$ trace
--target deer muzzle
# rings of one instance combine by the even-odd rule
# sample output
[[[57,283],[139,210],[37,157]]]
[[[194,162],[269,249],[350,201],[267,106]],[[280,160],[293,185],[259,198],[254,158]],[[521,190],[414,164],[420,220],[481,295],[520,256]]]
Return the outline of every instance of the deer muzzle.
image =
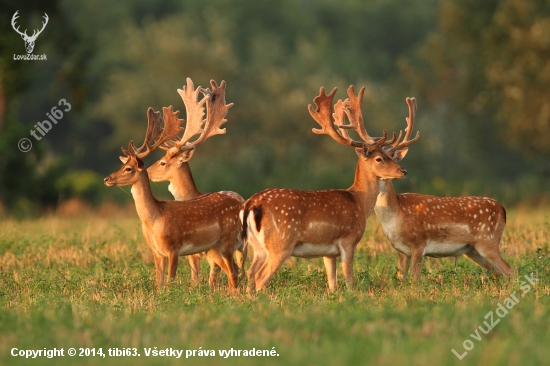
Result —
[[[109,187],[115,186],[116,184],[112,178],[113,177],[109,176],[105,178],[104,179],[104,183]]]

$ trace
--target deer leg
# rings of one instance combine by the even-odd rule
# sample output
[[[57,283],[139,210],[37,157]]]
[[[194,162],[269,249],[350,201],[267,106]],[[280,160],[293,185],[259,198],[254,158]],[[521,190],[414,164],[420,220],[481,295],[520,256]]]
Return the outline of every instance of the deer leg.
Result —
[[[164,286],[164,282],[165,262],[165,257],[164,257],[153,252],[154,259],[156,271],[156,279],[157,285],[160,289]]]
[[[191,274],[192,280],[195,285],[198,285],[199,283],[200,264],[200,260],[201,256],[196,254],[186,256],[185,257],[189,264],[191,269]]]
[[[256,292],[266,287],[270,280],[276,272],[290,255],[292,251],[285,253],[271,253],[267,258],[263,265],[259,269],[255,276],[255,284]]]
[[[246,257],[246,249],[244,248],[239,248],[239,249],[235,251],[235,255],[236,263],[237,264],[239,273],[242,272],[243,278],[245,275],[245,270],[244,266]]]
[[[354,284],[353,271],[353,264],[354,252],[355,246],[347,246],[345,247],[340,244],[340,249],[342,264],[342,268],[344,276],[346,280],[346,284],[348,288],[352,288]]]
[[[169,254],[168,260],[169,276],[169,280],[174,280],[176,276],[177,269],[179,256],[177,252],[173,252]]]
[[[209,283],[212,288],[217,288],[219,283],[219,267],[224,267],[224,262],[221,254],[218,248],[215,247],[210,249],[206,252],[207,254],[207,259],[211,267]]]
[[[207,256],[207,260],[210,266],[209,281],[210,286],[214,287],[218,284],[221,269],[211,257]]]
[[[237,232],[229,233],[223,236],[220,240],[219,248],[223,263],[223,266],[219,265],[226,274],[228,278],[229,289],[233,290],[237,288],[238,267],[234,259],[235,249],[239,244],[235,237],[237,236]]]
[[[237,268],[234,258],[232,253],[224,253],[222,254],[225,267],[224,271],[228,277],[229,286],[232,290],[237,288],[237,277],[238,277],[236,268]]]
[[[499,250],[499,245],[502,240],[505,224],[505,218],[500,219],[493,235],[491,235],[492,239],[481,243],[476,244],[476,251],[488,262],[495,277],[504,276],[509,278],[514,275],[514,270],[502,256]],[[484,250],[480,248],[486,248]]]
[[[323,257],[323,259],[327,275],[327,279],[329,288],[329,291],[332,292],[336,290],[337,288],[336,262],[336,257]]]
[[[253,246],[254,250],[254,255],[250,266],[247,273],[248,283],[248,287],[247,292],[252,296],[255,292],[255,280],[256,274],[259,269],[265,262],[268,254],[264,247],[260,245],[255,237],[248,237],[248,243]]]
[[[401,280],[405,280],[408,274],[409,264],[410,266],[411,257],[404,254],[400,252],[398,252],[399,268],[400,272],[398,276]]]
[[[240,233],[238,235],[235,254],[237,264],[243,277],[247,276],[246,275],[245,267],[245,263],[247,259],[248,245],[244,242]]]
[[[415,282],[417,282],[419,277],[422,266],[422,260],[424,252],[424,247],[421,248],[412,250],[411,256],[412,262],[412,270],[414,281]]]

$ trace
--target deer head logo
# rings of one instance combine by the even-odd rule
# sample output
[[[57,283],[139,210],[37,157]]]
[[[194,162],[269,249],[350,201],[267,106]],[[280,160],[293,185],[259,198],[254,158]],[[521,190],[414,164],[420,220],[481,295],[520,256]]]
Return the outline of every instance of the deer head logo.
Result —
[[[19,31],[19,26],[16,27],[16,20],[19,16],[17,10],[16,13],[13,15],[11,23],[13,28],[16,32],[20,34],[25,43],[25,47],[28,54],[32,53],[33,51],[36,39],[41,32],[43,31],[47,24],[49,19],[45,12],[43,17],[45,21],[43,23],[42,29],[38,30],[34,30],[33,34],[30,36],[27,35],[27,29],[23,32]]]

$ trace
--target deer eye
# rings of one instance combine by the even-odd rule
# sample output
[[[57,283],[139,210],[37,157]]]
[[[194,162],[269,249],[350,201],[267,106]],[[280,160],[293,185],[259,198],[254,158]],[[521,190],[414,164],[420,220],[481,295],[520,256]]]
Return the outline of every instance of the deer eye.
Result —
[[[167,164],[163,161],[160,161],[159,164],[160,166],[164,166]]]
[[[384,160],[380,157],[378,157],[374,160],[379,163],[383,161]]]
[[[131,167],[127,167],[126,166],[125,171],[128,172],[132,171],[132,168]]]

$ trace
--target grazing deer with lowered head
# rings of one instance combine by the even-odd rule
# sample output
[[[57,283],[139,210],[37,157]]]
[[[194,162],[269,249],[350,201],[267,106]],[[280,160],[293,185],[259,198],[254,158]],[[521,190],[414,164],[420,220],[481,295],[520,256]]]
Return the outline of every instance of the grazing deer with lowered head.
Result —
[[[166,150],[166,154],[159,160],[147,169],[150,180],[154,182],[170,182],[168,189],[177,201],[187,201],[203,195],[196,187],[188,162],[191,158],[196,148],[200,143],[194,144],[194,148],[188,149],[185,144],[196,134],[204,133],[202,127],[205,123],[205,111],[203,105],[198,102],[200,86],[195,90],[191,79],[187,77],[187,86],[177,90],[185,103],[187,120],[185,132],[182,138],[175,142],[171,142],[172,146],[159,145],[159,148]],[[233,104],[225,105],[225,81],[218,87],[215,81],[211,80],[212,91],[206,90],[209,97],[206,101],[207,112],[209,116],[213,113],[218,113],[220,116],[213,116],[209,118],[227,120],[223,119]],[[193,282],[197,284],[199,280],[200,266],[200,259],[204,253],[197,253],[186,257],[190,265]],[[236,250],[237,263],[244,272],[244,261],[246,257],[246,251],[240,238],[240,222],[236,221],[239,231]],[[218,193],[227,195],[241,205],[245,201],[239,194],[229,191],[222,191]],[[210,282],[215,283],[218,276],[220,267],[211,262]],[[160,113],[156,112],[155,118],[160,120]],[[200,140],[203,142],[214,133]],[[225,133],[225,129],[216,131],[220,133]],[[211,199],[218,197],[210,195]],[[218,215],[224,215],[221,211]]]
[[[161,120],[150,107],[148,113],[148,127],[144,143],[139,149],[131,141],[127,149],[121,148],[126,157],[121,157],[123,164],[121,168],[103,180],[107,186],[117,186],[132,185],[131,191],[135,202],[137,213],[141,220],[143,234],[153,253],[156,270],[157,283],[159,287],[164,286],[165,258],[168,258],[169,279],[175,278],[179,256],[190,255],[206,251],[206,255],[227,274],[230,288],[236,288],[237,280],[236,266],[233,257],[239,226],[234,224],[238,219],[240,204],[229,196],[217,193],[208,194],[186,201],[157,201],[151,192],[148,174],[141,159],[149,155],[153,150],[162,145],[169,146],[179,140],[178,135],[182,129],[180,125],[185,121],[177,118],[180,111],[173,112],[172,106],[163,108],[164,129],[159,128]],[[182,149],[192,149],[210,135],[222,133],[219,128],[225,121],[221,117],[225,114],[212,110],[205,123],[204,131],[199,138]],[[211,97],[207,95],[200,103],[203,103]]]
[[[424,256],[437,257],[458,257],[463,255],[482,267],[493,272],[495,276],[511,276],[514,270],[502,257],[499,251],[499,247],[506,221],[506,213],[504,207],[495,200],[484,197],[438,197],[413,193],[395,194],[391,178],[380,181],[380,190],[375,207],[375,212],[381,223],[384,232],[394,249],[398,251],[400,269],[402,278],[406,277],[412,258],[412,269],[415,281],[417,280],[421,269],[421,261]],[[400,161],[406,154],[408,150],[407,146],[416,139],[409,140],[414,124],[416,109],[416,102],[414,98],[407,98],[409,113],[404,141],[386,148],[386,153],[396,162]]]
[[[329,291],[336,290],[336,257],[340,256],[342,260],[343,273],[349,285],[353,285],[353,262],[354,250],[364,233],[366,220],[373,210],[379,188],[379,179],[402,178],[407,172],[396,163],[384,152],[383,147],[396,141],[395,132],[391,141],[386,141],[386,131],[381,139],[376,140],[368,135],[363,123],[361,108],[364,89],[363,87],[357,97],[351,85],[348,90],[348,99],[336,103],[332,114],[334,96],[336,88],[327,96],[322,86],[319,96],[314,98],[316,110],[309,104],[309,112],[322,129],[313,129],[313,133],[329,135],[337,142],[354,148],[359,157],[353,185],[346,190],[301,191],[289,189],[268,189],[254,195],[246,201],[241,212],[241,220],[243,224],[243,234],[254,249],[254,257],[248,272],[249,293],[263,289],[283,262],[290,256],[309,258],[323,257],[328,279]],[[354,129],[363,141],[354,141],[350,137],[346,129]],[[349,118],[350,124],[345,125],[345,116]]]

